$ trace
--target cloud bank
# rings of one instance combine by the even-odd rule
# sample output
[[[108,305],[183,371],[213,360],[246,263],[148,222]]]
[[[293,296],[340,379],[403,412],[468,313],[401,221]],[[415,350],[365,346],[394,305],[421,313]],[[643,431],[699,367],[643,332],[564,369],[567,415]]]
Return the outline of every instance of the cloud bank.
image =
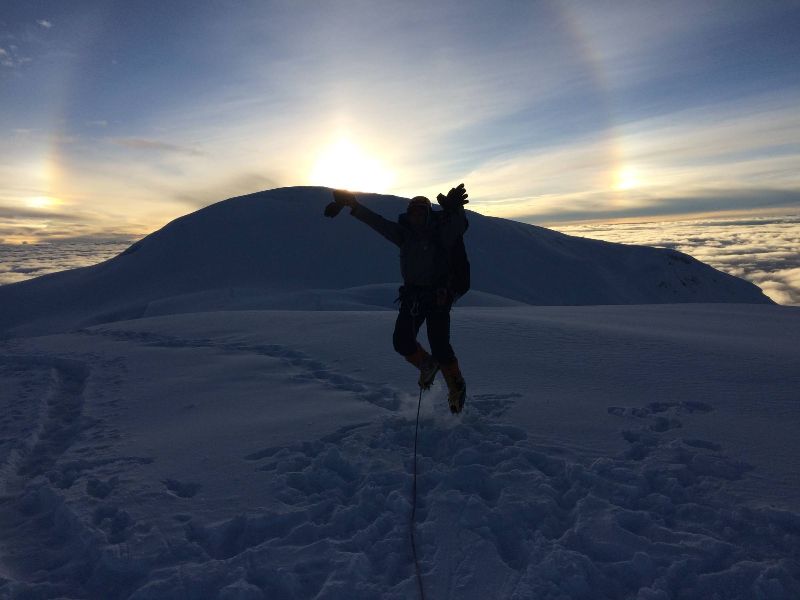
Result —
[[[12,283],[55,272],[92,265],[116,256],[130,245],[133,241],[123,236],[102,238],[78,238],[55,240],[38,244],[4,244],[0,241],[0,285]]]
[[[564,225],[555,228],[565,233],[614,242],[672,248],[686,253],[723,271],[756,283],[770,298],[783,305],[800,305],[800,215],[755,218],[751,217],[601,224]]]

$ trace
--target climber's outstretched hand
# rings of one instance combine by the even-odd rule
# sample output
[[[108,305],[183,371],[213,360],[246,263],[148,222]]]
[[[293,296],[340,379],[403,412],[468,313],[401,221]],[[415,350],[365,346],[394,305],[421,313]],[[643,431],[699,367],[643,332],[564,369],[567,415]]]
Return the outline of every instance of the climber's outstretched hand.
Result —
[[[456,187],[451,189],[446,196],[442,194],[437,195],[437,200],[444,209],[449,209],[462,206],[469,202],[467,193],[464,184],[462,183]]]
[[[328,217],[332,218],[337,216],[344,206],[348,206],[353,208],[358,204],[355,196],[353,193],[346,190],[338,190],[333,190],[334,202],[329,203],[325,208],[324,214]]]

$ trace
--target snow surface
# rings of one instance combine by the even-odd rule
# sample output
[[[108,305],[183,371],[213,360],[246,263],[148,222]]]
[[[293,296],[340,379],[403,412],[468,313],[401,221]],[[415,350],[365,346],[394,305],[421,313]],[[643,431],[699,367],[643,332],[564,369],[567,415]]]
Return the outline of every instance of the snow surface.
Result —
[[[106,263],[0,287],[0,566],[0,598],[195,599],[407,599],[417,594],[409,534],[417,393],[415,372],[391,348],[398,263],[395,249],[346,214],[331,222],[320,217],[330,192],[320,188],[278,190],[222,202],[173,222]],[[674,252],[584,240],[534,227],[472,214],[468,240],[475,287],[453,311],[452,339],[470,390],[463,415],[450,415],[441,379],[423,396],[418,465],[417,544],[428,599],[658,599],[800,599],[800,409],[800,309],[771,304],[756,287]],[[403,206],[397,198],[363,197],[364,202],[390,216]],[[607,306],[532,306],[558,303]]]
[[[280,188],[223,201],[175,220],[137,243],[118,256],[99,265],[57,273],[0,287],[0,334],[29,335],[157,314],[227,309],[346,309],[365,305],[391,308],[399,284],[398,249],[346,213],[332,220],[322,217],[323,208],[332,198],[330,189],[314,187]],[[772,303],[758,287],[673,250],[618,244],[569,236],[547,229],[470,212],[466,240],[472,268],[473,290],[464,302],[492,307],[501,304],[572,305],[707,302]],[[398,197],[363,194],[358,199],[391,220],[404,210],[407,201]]]
[[[288,311],[266,310],[169,315],[90,327],[71,333],[7,340],[0,347],[3,502],[0,506],[0,593],[11,598],[414,598],[417,590],[408,538],[416,393],[413,370],[391,351],[392,312],[384,311]],[[417,540],[428,599],[800,598],[800,501],[797,391],[800,387],[800,309],[738,305],[458,308],[453,313],[453,338],[470,390],[466,411],[460,418],[449,414],[441,381],[423,399],[419,453]]]

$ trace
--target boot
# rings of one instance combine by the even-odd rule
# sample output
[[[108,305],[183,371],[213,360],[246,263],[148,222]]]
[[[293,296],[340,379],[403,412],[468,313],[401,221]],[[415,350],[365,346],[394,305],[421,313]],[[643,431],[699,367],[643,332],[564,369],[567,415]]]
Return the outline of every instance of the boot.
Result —
[[[466,383],[460,371],[457,360],[453,360],[453,362],[447,365],[441,365],[441,370],[448,387],[448,400],[451,412],[454,414],[460,413],[464,405],[466,394]]]
[[[438,363],[418,344],[417,348],[413,354],[405,357],[408,362],[409,362],[420,370],[420,374],[418,382],[420,388],[426,390],[430,388],[439,369]]]

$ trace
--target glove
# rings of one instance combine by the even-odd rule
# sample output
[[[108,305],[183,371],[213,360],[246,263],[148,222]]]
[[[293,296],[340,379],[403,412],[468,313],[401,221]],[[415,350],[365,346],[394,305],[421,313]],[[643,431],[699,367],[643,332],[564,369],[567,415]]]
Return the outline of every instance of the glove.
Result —
[[[343,207],[343,205],[336,202],[332,202],[325,206],[324,213],[325,217],[333,218],[337,216]]]
[[[469,202],[465,187],[463,183],[456,187],[450,190],[446,196],[440,193],[437,197],[438,203],[446,210],[462,206]]]
[[[329,203],[325,208],[324,215],[330,218],[336,217],[342,209],[346,206],[353,208],[358,205],[354,194],[346,190],[333,190],[334,202]]]

